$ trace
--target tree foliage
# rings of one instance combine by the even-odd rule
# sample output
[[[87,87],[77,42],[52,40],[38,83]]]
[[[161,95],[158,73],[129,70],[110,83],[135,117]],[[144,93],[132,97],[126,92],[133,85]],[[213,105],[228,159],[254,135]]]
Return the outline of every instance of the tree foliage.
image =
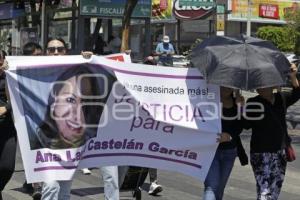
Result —
[[[197,38],[194,43],[190,46],[188,50],[183,52],[183,55],[187,55],[187,58],[190,59],[191,57],[192,50],[202,43],[203,40],[201,38]]]
[[[297,34],[295,43],[295,47],[294,50],[295,54],[300,55],[300,10],[299,8],[289,13],[284,17],[287,19],[287,25],[290,29],[294,30]]]
[[[272,26],[264,26],[259,28],[256,34],[260,38],[271,41],[276,47],[282,51],[287,52],[293,52],[295,48],[295,44],[299,33],[294,29],[287,25],[287,26],[280,27]]]
[[[0,34],[0,48],[1,50],[5,50],[8,45],[8,43],[9,31],[2,31]]]

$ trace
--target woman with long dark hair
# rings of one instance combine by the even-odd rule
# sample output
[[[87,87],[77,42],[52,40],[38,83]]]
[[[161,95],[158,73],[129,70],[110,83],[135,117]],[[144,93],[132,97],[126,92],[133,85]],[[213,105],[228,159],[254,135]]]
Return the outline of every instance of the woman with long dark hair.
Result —
[[[96,77],[94,77],[93,72],[84,66],[77,66],[79,67],[67,69],[57,80],[53,85],[48,101],[48,105],[43,124],[40,125],[37,131],[38,140],[36,144],[31,144],[34,149],[44,148],[57,149],[74,148],[79,147],[85,144],[86,139],[96,136],[97,129],[97,125],[99,122],[102,111],[102,107],[98,106],[107,99],[99,99],[101,88],[99,88]],[[86,126],[94,126],[94,128],[89,128]]]

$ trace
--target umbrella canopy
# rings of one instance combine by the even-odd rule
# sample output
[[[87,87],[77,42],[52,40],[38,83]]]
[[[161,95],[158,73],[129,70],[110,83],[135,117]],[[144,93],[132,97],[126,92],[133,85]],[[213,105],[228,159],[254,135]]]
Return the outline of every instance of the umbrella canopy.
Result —
[[[289,71],[290,65],[289,61],[286,58],[271,42],[251,37],[241,36],[236,38],[220,36],[215,36],[205,40],[193,49],[191,55],[191,61],[192,65],[200,70],[206,78],[209,83],[215,84],[227,87],[243,89],[247,90],[284,85]]]

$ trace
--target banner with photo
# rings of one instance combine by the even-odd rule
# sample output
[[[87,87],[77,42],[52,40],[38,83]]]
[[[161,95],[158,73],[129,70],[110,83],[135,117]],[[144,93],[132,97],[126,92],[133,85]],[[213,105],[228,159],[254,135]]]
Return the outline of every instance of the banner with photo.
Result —
[[[116,61],[104,57],[94,56],[89,59],[85,59],[81,56],[68,56],[46,57],[8,57],[9,69],[7,76],[15,123],[25,170],[27,182],[39,182],[47,180],[71,180],[77,168],[94,167],[114,165],[126,165],[148,167],[177,171],[204,181],[217,147],[216,138],[221,131],[219,86],[207,85],[200,73],[195,69],[172,68],[129,63],[127,58]],[[114,55],[110,58],[116,59]]]

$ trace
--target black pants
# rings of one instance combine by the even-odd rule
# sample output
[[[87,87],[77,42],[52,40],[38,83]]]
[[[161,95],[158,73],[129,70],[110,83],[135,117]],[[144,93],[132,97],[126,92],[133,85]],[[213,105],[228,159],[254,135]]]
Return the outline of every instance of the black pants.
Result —
[[[149,173],[150,183],[157,181],[157,169],[155,168],[149,168]]]
[[[11,177],[14,171],[15,167],[16,144],[16,132],[12,121],[10,117],[4,120],[6,121],[1,121],[0,126],[0,200],[1,198],[1,193],[5,186],[7,184]]]

